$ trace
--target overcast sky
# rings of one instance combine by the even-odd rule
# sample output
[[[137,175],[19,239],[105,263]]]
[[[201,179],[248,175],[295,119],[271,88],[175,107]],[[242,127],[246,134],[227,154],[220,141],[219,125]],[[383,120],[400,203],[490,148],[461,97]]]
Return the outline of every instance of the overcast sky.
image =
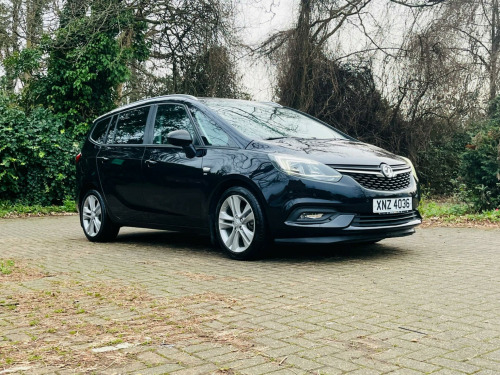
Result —
[[[241,36],[244,43],[251,45],[256,45],[274,32],[288,28],[292,25],[295,19],[296,11],[299,0],[241,0],[239,4],[237,24],[245,28]],[[270,78],[266,67],[263,62],[256,62],[249,58],[244,58],[240,60],[240,70],[243,77],[243,85],[252,96],[257,100],[272,100],[273,95]]]
[[[238,2],[237,24],[245,29],[239,36],[245,44],[256,45],[274,32],[290,28],[296,21],[299,3],[300,0],[242,0]],[[408,27],[408,22],[415,19],[409,16],[412,10],[397,5],[387,8],[388,1],[375,0],[365,9],[370,15],[365,14],[363,18],[364,25],[372,37],[380,41],[384,47],[399,47],[404,30]],[[264,61],[254,61],[246,56],[239,60],[240,71],[242,75],[242,82],[247,91],[257,100],[273,100],[272,80]],[[342,30],[330,39],[330,49],[335,52],[335,56],[343,56],[355,51],[373,47],[360,29],[355,18],[351,18],[349,22],[344,25]],[[381,65],[376,60],[382,56],[374,52],[372,56],[366,55],[375,64],[373,69],[380,69]]]

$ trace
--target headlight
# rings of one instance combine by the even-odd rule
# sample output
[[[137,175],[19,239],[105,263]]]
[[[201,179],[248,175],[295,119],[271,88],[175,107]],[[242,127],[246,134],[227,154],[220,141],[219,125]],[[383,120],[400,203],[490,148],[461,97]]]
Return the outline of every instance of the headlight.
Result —
[[[413,164],[410,159],[406,158],[407,157],[399,156],[403,159],[410,165],[412,172],[413,175],[416,180],[418,181],[418,177],[415,169]]]
[[[270,159],[277,168],[290,175],[313,180],[329,182],[337,182],[343,177],[340,173],[334,169],[314,160],[286,155],[276,154],[269,154]]]

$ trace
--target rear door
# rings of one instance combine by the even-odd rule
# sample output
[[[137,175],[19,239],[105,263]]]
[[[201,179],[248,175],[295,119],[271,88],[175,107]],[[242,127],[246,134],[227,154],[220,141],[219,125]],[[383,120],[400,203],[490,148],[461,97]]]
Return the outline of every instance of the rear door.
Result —
[[[120,112],[113,120],[114,124],[110,127],[107,144],[103,145],[97,157],[98,170],[102,189],[111,214],[124,223],[134,223],[144,219],[141,208],[142,196],[142,173],[141,168],[142,158],[145,150],[144,137],[146,125],[150,111],[149,105]]]
[[[181,147],[168,144],[167,134],[175,130],[185,129],[191,134],[195,146],[199,145],[201,141],[185,105],[178,103],[158,104],[155,110],[151,139],[151,143],[147,145],[143,159],[143,176],[144,174],[142,201],[148,213],[148,219],[150,224],[178,227],[207,227],[207,218],[202,215],[203,198],[203,189],[202,154],[189,158]]]

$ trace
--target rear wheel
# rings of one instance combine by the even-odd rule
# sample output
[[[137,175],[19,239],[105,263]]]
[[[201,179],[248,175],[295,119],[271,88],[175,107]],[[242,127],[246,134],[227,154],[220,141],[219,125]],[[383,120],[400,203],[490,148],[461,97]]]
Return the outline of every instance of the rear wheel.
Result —
[[[248,190],[242,187],[234,187],[227,190],[220,198],[216,210],[215,230],[218,241],[223,250],[233,259],[244,260],[254,259],[261,255],[266,245],[266,230],[263,213],[259,203],[253,194]]]
[[[119,231],[120,227],[111,220],[107,212],[107,208],[101,195],[97,190],[90,190],[84,196],[80,210],[80,217],[81,225],[88,240],[95,242],[102,242],[111,241],[115,239]]]

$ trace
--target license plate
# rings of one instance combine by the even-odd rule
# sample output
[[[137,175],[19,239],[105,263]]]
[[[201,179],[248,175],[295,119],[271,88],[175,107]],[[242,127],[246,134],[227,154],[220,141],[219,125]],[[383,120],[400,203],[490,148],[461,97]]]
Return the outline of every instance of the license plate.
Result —
[[[373,213],[396,213],[408,211],[412,210],[412,197],[405,197],[403,198],[396,198],[374,199],[373,202]]]

